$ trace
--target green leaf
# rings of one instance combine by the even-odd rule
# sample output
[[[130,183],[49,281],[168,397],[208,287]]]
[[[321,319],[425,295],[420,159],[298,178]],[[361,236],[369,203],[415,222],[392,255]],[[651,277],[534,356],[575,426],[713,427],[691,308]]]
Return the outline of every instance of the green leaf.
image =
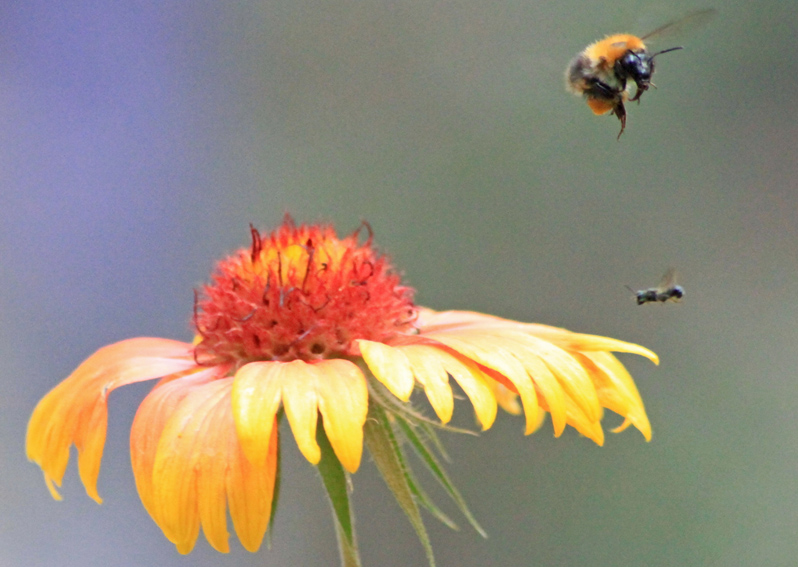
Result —
[[[437,519],[442,523],[451,529],[459,531],[459,526],[446,514],[436,506],[419,484],[409,467],[406,471],[408,483],[412,492],[418,502],[426,509]]]
[[[432,452],[418,435],[413,425],[402,418],[397,418],[397,421],[403,433],[427,467],[444,488],[461,512],[478,533],[483,537],[488,538],[486,533],[473,516],[467,506],[465,500],[453,484],[445,471]]]
[[[318,465],[318,469],[332,506],[335,520],[336,533],[338,541],[342,567],[360,567],[361,563],[354,528],[354,514],[351,506],[348,489],[348,478],[342,466],[337,458],[325,433],[320,425],[317,429],[316,438],[321,450],[321,459]]]
[[[369,417],[364,428],[365,442],[383,478],[399,504],[407,516],[425,550],[430,567],[435,567],[434,556],[430,541],[422,520],[412,487],[414,484],[403,454],[385,410],[377,404],[371,403],[369,407]]]
[[[377,401],[379,405],[387,409],[393,414],[398,416],[400,415],[413,422],[425,423],[435,428],[455,433],[459,433],[478,436],[479,433],[469,429],[455,427],[443,424],[440,421],[429,418],[415,410],[407,403],[400,402],[376,379],[368,380],[369,394],[369,398]]]

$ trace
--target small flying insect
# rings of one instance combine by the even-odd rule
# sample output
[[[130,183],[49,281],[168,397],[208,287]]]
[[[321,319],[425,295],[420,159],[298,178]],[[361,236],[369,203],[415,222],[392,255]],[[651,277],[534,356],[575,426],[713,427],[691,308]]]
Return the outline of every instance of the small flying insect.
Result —
[[[680,46],[672,47],[650,54],[644,42],[676,33],[708,22],[716,13],[714,9],[706,9],[691,13],[679,20],[664,25],[641,37],[628,34],[615,34],[591,44],[571,61],[566,71],[566,89],[573,93],[584,96],[589,107],[598,116],[609,112],[617,117],[622,125],[618,136],[619,140],[626,126],[626,102],[639,102],[642,95],[652,86],[657,87],[650,81],[654,71],[654,59],[659,55],[684,48]],[[634,96],[629,98],[629,82],[634,82],[636,89]]]
[[[636,291],[628,286],[626,286],[635,296],[637,305],[642,305],[648,303],[664,303],[669,301],[676,302],[682,299],[685,293],[683,287],[676,284],[676,272],[675,268],[671,268],[666,271],[657,287]]]

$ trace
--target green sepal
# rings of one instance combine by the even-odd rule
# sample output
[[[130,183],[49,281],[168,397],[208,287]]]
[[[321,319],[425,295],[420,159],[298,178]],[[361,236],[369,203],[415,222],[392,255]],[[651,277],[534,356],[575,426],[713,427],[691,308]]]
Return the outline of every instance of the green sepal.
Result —
[[[433,428],[450,432],[478,436],[479,433],[469,429],[454,427],[429,418],[415,410],[407,403],[403,403],[399,401],[389,392],[385,386],[375,379],[368,382],[369,392],[370,399],[374,399],[380,405],[394,415],[403,416],[408,420],[415,423],[423,423]],[[436,446],[442,447],[436,438]]]
[[[487,534],[476,520],[468,508],[465,500],[452,482],[434,454],[426,445],[424,441],[417,433],[414,424],[401,417],[397,417],[397,422],[403,433],[434,477],[438,480],[453,501],[472,526],[482,537],[487,538]],[[422,428],[428,436],[432,435],[433,443],[438,440],[433,431],[429,430],[422,424]]]
[[[351,505],[348,488],[349,484],[347,475],[334,452],[332,447],[321,425],[318,425],[316,435],[316,439],[321,451],[321,459],[317,466],[329,499],[332,506],[342,567],[360,567],[361,564],[354,526],[354,513]]]
[[[380,473],[402,509],[407,516],[425,550],[430,567],[435,567],[434,555],[429,538],[423,523],[416,499],[419,490],[412,477],[388,416],[383,408],[372,402],[369,406],[369,415],[364,428],[365,442]]]

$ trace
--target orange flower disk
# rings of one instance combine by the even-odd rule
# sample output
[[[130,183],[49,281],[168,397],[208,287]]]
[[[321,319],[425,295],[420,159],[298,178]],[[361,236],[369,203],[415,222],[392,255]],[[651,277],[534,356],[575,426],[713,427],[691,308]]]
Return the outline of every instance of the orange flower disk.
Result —
[[[652,431],[633,379],[611,352],[636,353],[657,362],[655,353],[632,343],[468,312],[436,312],[413,305],[413,293],[372,246],[370,237],[361,245],[357,233],[339,240],[329,226],[296,226],[289,218],[270,236],[252,230],[253,244],[222,261],[195,303],[196,344],[156,338],[130,339],[99,349],[39,402],[29,422],[26,455],[43,469],[45,481],[56,499],[67,466],[71,444],[77,446],[80,477],[90,497],[100,502],[97,484],[107,425],[107,396],[117,387],[141,381],[159,379],[138,410],[131,431],[131,457],[137,487],[145,508],[181,553],[189,553],[202,529],[213,548],[228,552],[227,514],[246,550],[258,550],[269,522],[277,470],[278,413],[282,407],[299,449],[315,465],[322,457],[316,438],[318,416],[340,464],[351,473],[358,469],[363,451],[363,430],[370,401],[367,375],[371,375],[405,403],[416,387],[422,389],[439,419],[447,424],[454,411],[453,378],[471,402],[481,429],[492,427],[499,405],[512,413],[525,412],[527,433],[533,432],[549,412],[556,436],[569,424],[598,444],[603,444],[602,413],[605,407],[625,417],[618,431],[634,424],[648,440]]]

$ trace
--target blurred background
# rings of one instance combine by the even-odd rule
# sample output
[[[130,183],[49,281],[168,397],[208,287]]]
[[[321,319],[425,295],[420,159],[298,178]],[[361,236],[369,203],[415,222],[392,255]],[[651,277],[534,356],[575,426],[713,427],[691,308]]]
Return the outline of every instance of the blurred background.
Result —
[[[213,551],[201,535],[193,554],[181,557],[143,510],[130,471],[128,436],[133,413],[150,385],[127,386],[111,395],[109,431],[99,485],[103,506],[86,498],[73,458],[64,480],[64,502],[52,501],[37,468],[23,454],[26,422],[36,402],[96,348],[127,337],[156,336],[189,340],[193,289],[206,280],[216,260],[249,241],[248,223],[271,230],[288,211],[300,222],[329,221],[346,234],[368,219],[379,244],[418,291],[418,303],[437,309],[470,309],[638,342],[661,355],[659,368],[638,357],[621,356],[637,381],[655,432],[649,444],[635,430],[610,436],[602,449],[570,430],[555,440],[549,424],[531,438],[522,436],[523,420],[505,415],[480,438],[444,434],[452,476],[490,537],[485,541],[465,524],[457,533],[426,517],[439,565],[654,566],[795,565],[798,510],[798,335],[797,272],[798,10],[783,0],[726,0],[712,24],[658,48],[684,45],[687,49],[658,58],[657,86],[630,108],[627,130],[617,142],[618,120],[593,115],[582,100],[564,91],[563,71],[572,57],[592,41],[612,32],[644,33],[703,4],[623,0],[538,2],[330,1],[60,3],[3,1],[0,19],[0,566],[130,566],[337,565],[332,517],[317,474],[285,436],[282,494],[271,547],[249,555],[233,536],[228,556]],[[371,463],[367,460],[352,480],[364,566],[425,565],[423,549]],[[655,286],[668,266],[677,266],[687,295],[682,303],[636,307],[628,289]],[[443,508],[458,517],[430,478],[423,477]],[[455,412],[460,424],[474,423],[467,402]],[[607,428],[621,422],[610,413]]]

